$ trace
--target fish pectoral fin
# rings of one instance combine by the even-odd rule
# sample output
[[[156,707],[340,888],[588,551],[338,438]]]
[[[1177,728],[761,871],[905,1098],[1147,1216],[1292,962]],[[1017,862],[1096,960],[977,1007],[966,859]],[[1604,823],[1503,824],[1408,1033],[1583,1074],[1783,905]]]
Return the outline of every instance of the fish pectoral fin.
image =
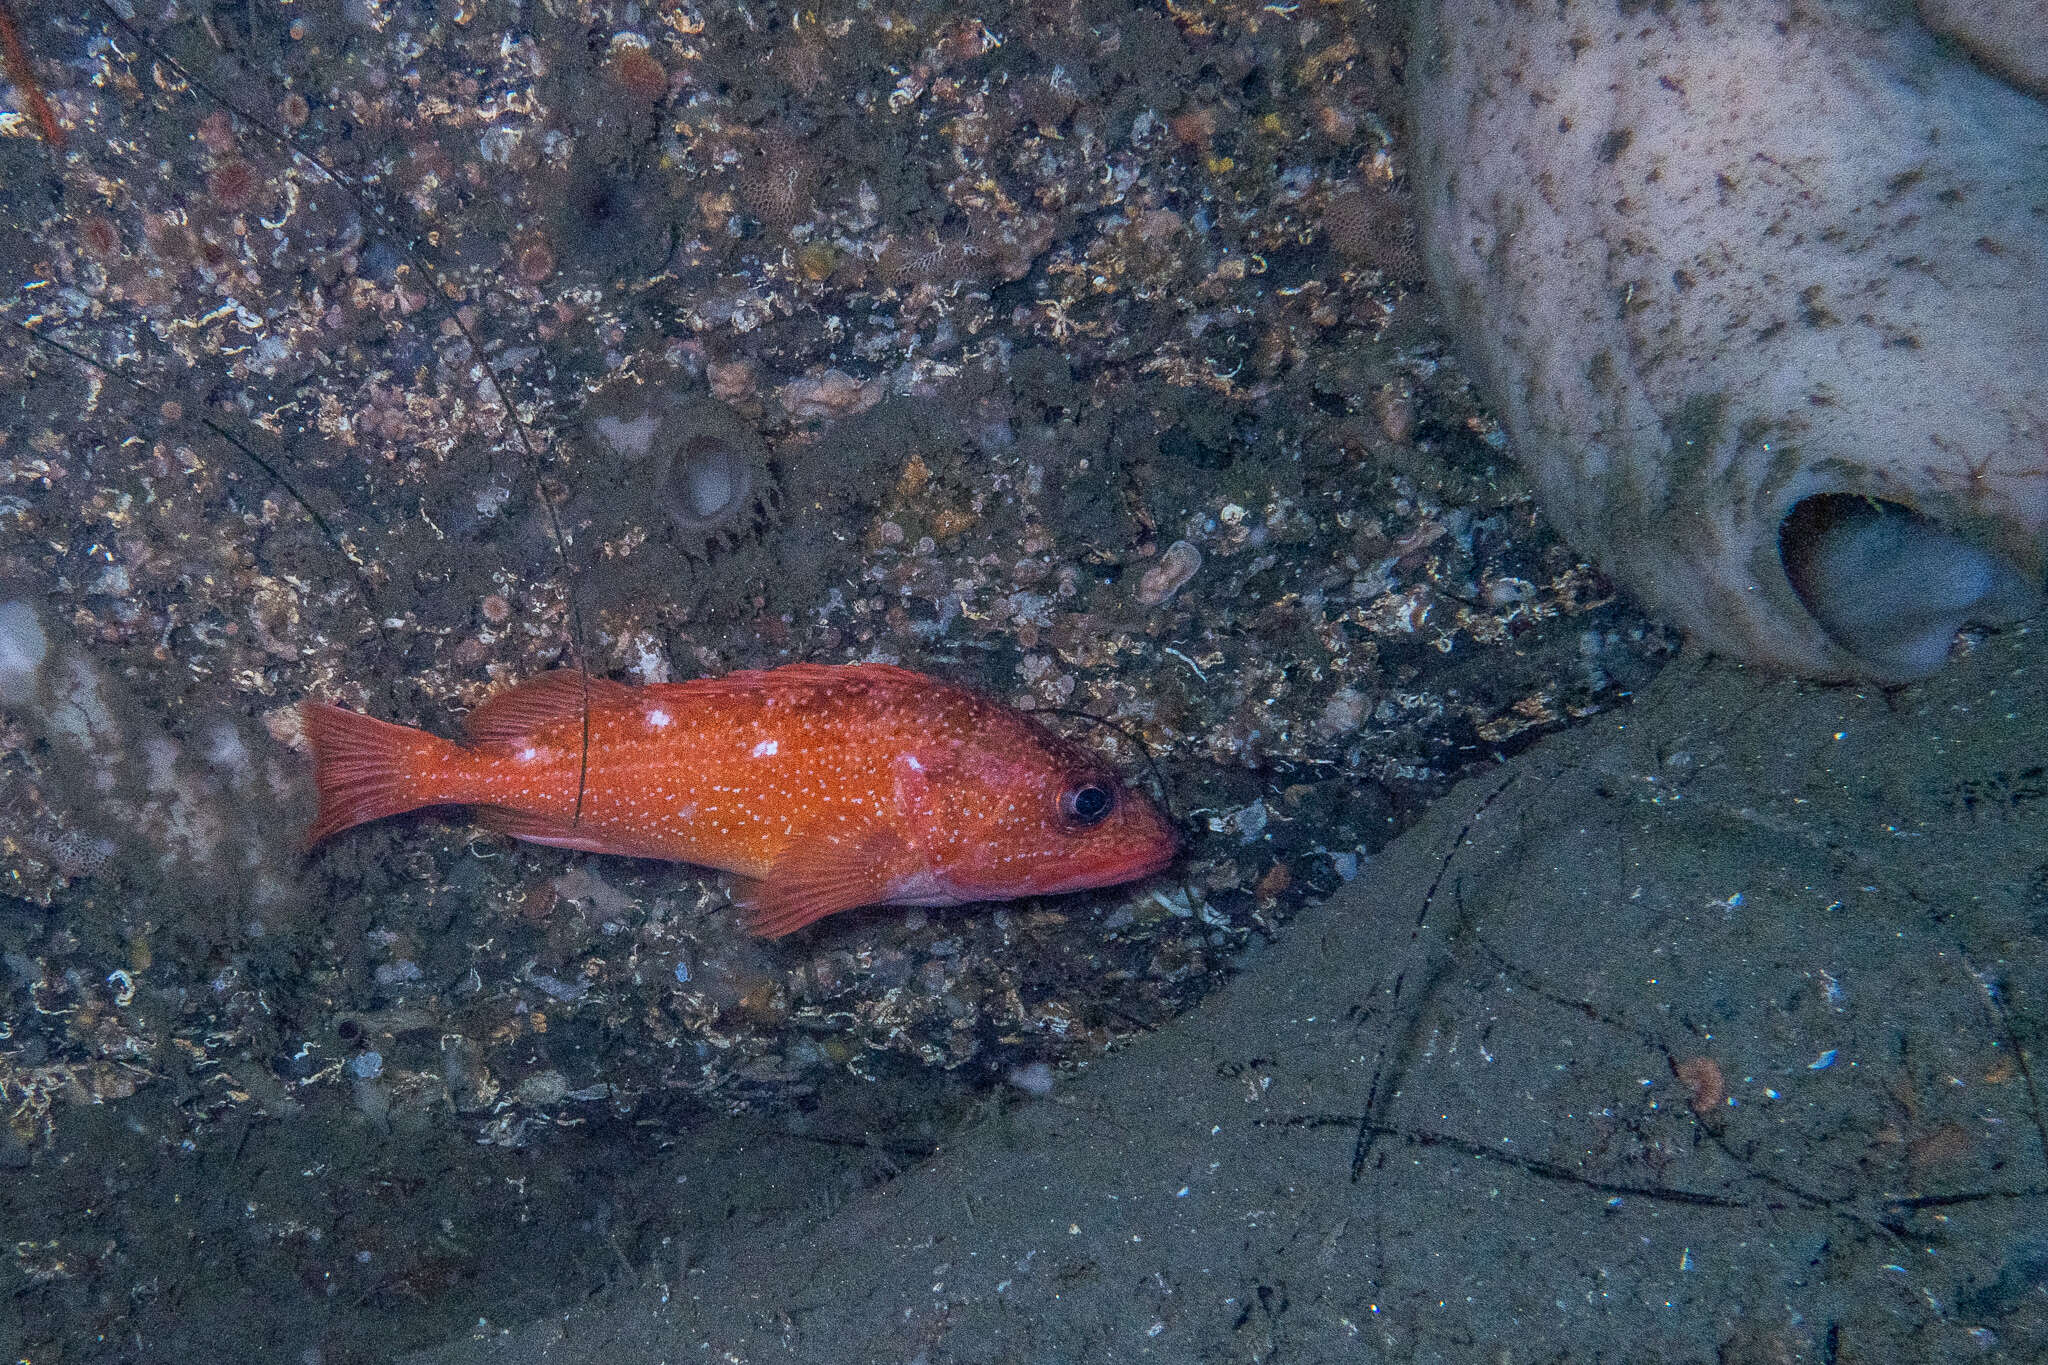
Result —
[[[583,826],[551,818],[497,806],[476,808],[475,818],[478,823],[496,832],[528,842],[580,851],[632,857],[665,857],[669,856]]]
[[[519,741],[550,725],[581,716],[587,701],[593,711],[624,704],[632,700],[632,690],[627,685],[587,675],[570,668],[543,674],[491,696],[467,717],[463,726],[472,740],[479,743]]]
[[[738,879],[734,897],[744,912],[747,930],[759,937],[781,937],[836,912],[883,901],[889,892],[890,869],[900,863],[907,849],[901,837],[884,826],[844,836],[814,838],[786,853],[759,879]]]

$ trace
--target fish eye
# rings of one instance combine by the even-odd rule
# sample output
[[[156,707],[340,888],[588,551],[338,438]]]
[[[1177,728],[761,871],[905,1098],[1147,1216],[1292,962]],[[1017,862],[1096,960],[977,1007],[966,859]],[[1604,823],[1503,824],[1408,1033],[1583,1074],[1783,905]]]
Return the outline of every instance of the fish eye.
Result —
[[[1111,813],[1116,803],[1112,789],[1097,783],[1090,782],[1066,789],[1060,797],[1061,814],[1069,824],[1079,827],[1088,827],[1099,823]]]

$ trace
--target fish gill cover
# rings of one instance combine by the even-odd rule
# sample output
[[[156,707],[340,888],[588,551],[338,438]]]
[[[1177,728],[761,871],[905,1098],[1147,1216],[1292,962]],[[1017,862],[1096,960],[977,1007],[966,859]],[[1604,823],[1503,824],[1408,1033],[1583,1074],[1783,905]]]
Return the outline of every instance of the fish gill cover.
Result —
[[[100,1338],[157,1359],[243,1329],[345,1361],[366,1322],[390,1342],[423,1341],[653,1263],[732,1207],[831,1197],[929,1149],[946,1125],[1164,1020],[1221,978],[1241,946],[1341,882],[1459,775],[1628,694],[1669,647],[1550,535],[1423,313],[1392,124],[1403,56],[1387,25],[1364,8],[1226,4],[1196,13],[1083,2],[1002,9],[731,4],[424,6],[349,4],[12,7],[27,63],[0,118],[0,874],[0,1163],[23,1291],[7,1301],[30,1345]],[[295,706],[316,697],[445,733],[493,691],[554,666],[647,682],[793,661],[901,661],[1041,713],[1162,793],[1199,837],[1168,880],[991,910],[856,912],[771,946],[746,939],[722,879],[682,867],[560,854],[423,818],[353,832],[304,865],[292,853],[311,811]],[[25,89],[45,96],[63,141],[50,144]]]

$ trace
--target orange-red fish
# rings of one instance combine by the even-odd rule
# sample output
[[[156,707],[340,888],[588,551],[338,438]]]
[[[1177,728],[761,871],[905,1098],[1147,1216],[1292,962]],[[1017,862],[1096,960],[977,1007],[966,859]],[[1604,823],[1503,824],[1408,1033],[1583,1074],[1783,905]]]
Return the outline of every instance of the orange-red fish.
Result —
[[[943,905],[1066,892],[1114,884],[1157,872],[1173,860],[1178,840],[1158,809],[1092,755],[1021,713],[957,686],[890,665],[796,665],[705,680],[634,687],[564,671],[540,676],[490,698],[467,719],[467,745],[316,702],[301,708],[321,803],[308,846],[359,823],[429,805],[475,804],[481,823],[523,840],[588,851],[684,861],[737,873],[751,931],[777,937],[841,910],[870,904]]]

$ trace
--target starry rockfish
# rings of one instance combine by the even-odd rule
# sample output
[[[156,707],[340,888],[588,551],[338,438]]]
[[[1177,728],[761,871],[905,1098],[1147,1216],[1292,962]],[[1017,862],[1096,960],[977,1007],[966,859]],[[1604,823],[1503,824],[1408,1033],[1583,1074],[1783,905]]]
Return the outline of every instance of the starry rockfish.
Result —
[[[736,894],[753,933],[778,937],[840,910],[872,904],[935,906],[1059,893],[1116,884],[1156,872],[1171,863],[1179,842],[1158,808],[1095,757],[1024,714],[952,684],[890,665],[793,665],[683,683],[631,686],[566,671],[545,674],[492,697],[468,717],[466,744],[311,701],[301,708],[320,799],[308,847],[360,823],[430,805],[474,804],[480,823],[519,839],[584,851],[684,861],[739,874]]]

